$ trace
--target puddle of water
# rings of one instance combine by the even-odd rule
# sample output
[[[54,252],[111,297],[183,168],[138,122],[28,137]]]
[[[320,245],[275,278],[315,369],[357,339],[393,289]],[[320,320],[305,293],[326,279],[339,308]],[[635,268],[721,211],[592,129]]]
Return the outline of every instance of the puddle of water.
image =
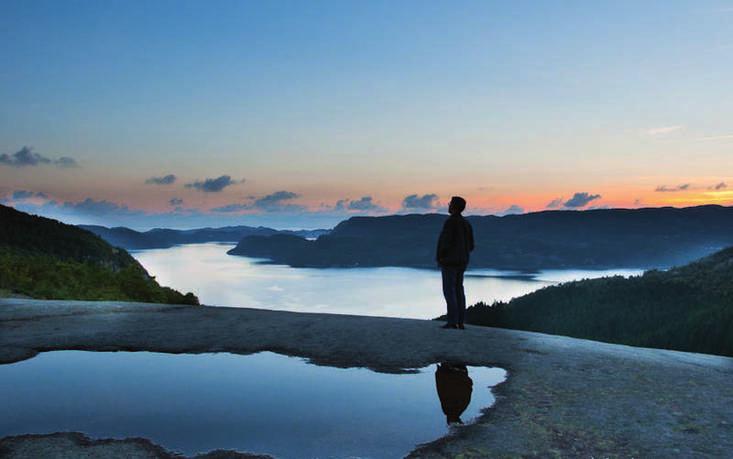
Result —
[[[269,454],[282,458],[339,458],[346,457],[379,458],[402,457],[419,444],[434,440],[448,432],[447,416],[469,422],[495,401],[489,389],[504,380],[506,372],[497,368],[432,365],[412,374],[383,374],[360,368],[344,369],[311,365],[300,359],[267,352],[245,356],[223,353],[191,355],[178,355],[143,352],[116,352],[55,351],[43,353],[32,359],[0,367],[0,436],[63,431],[80,431],[97,438],[145,437],[169,449],[191,454],[219,448]]]

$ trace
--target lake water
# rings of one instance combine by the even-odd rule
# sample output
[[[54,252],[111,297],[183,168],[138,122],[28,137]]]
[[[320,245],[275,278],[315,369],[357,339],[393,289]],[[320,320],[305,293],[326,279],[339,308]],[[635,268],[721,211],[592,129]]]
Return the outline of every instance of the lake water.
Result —
[[[226,255],[232,244],[205,243],[177,246],[172,248],[134,251],[133,254],[160,283],[184,292],[193,291],[203,304],[210,305],[311,312],[319,312],[428,319],[445,313],[439,270],[392,267],[378,268],[293,268],[282,265],[263,264],[257,259]],[[469,270],[464,281],[468,305],[481,301],[507,300],[555,283],[584,278],[592,278],[618,274],[627,276],[642,273],[638,270],[586,271],[582,270],[549,270],[530,275],[513,272],[489,270]]]
[[[30,360],[0,366],[0,436],[65,431],[81,431],[94,438],[145,437],[166,448],[190,455],[219,448],[270,454],[282,458],[346,457],[383,458],[402,457],[418,445],[441,437],[450,431],[441,400],[448,406],[468,406],[459,416],[467,423],[495,401],[489,388],[504,380],[506,373],[500,368],[467,367],[467,375],[456,367],[444,368],[436,375],[437,364],[409,374],[383,374],[360,368],[344,369],[311,365],[300,359],[265,352],[246,356],[223,353],[192,355],[178,355],[142,352],[103,352],[57,351],[44,353]]]

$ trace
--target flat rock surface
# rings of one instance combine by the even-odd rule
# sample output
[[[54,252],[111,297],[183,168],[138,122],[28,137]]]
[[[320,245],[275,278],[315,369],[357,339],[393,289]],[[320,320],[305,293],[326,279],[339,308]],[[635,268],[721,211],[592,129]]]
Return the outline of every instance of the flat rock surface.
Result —
[[[453,434],[416,449],[411,456],[436,458],[453,457],[729,457],[733,448],[733,358],[623,346],[527,332],[468,326],[465,331],[440,329],[436,321],[300,313],[247,309],[158,305],[112,302],[41,301],[22,299],[4,299],[0,301],[0,364],[31,358],[39,352],[52,350],[143,351],[178,353],[226,352],[245,354],[267,350],[310,359],[313,363],[349,367],[368,367],[378,371],[397,372],[446,360],[461,361],[468,365],[500,366],[508,371],[508,381],[494,389],[498,401],[476,423],[456,430]],[[155,454],[149,445],[139,450],[141,458]],[[25,436],[24,449],[35,443]],[[105,457],[101,448],[92,457]]]

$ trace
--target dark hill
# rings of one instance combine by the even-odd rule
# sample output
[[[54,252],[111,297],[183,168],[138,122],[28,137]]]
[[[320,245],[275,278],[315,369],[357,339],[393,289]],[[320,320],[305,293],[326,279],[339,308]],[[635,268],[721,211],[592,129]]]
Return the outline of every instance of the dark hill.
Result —
[[[546,288],[512,300],[508,303],[498,302],[491,305],[480,303],[469,308],[466,314],[466,322],[473,324],[541,332],[616,343],[733,356],[733,246],[687,265],[664,271],[652,270],[631,278],[615,277],[571,282]]]
[[[120,269],[136,263],[133,257],[123,250],[119,250],[88,231],[50,219],[32,215],[19,211],[11,207],[0,205],[0,246],[20,252],[42,254],[63,260],[82,262],[89,262],[114,269]]]
[[[172,289],[160,286],[131,255],[123,249],[115,248],[91,232],[47,218],[27,214],[0,204],[0,290],[45,299],[120,300],[184,304],[198,304],[197,298],[191,293],[184,295]]]
[[[468,216],[474,229],[476,248],[472,256],[471,267],[524,270],[567,268],[660,267],[681,264],[733,244],[733,207],[702,206],[686,208],[606,209],[582,211],[549,211],[507,216]],[[379,217],[354,217],[340,223],[329,234],[321,236],[316,240],[295,242],[288,238],[286,246],[279,238],[245,238],[230,253],[236,255],[266,257],[278,263],[307,267],[391,266],[434,267],[434,253],[436,240],[445,216],[429,214]]]

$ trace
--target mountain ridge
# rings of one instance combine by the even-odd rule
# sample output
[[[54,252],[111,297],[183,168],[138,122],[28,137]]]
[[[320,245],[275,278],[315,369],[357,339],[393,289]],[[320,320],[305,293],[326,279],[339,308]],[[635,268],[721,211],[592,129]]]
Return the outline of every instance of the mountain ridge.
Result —
[[[268,236],[278,234],[290,234],[305,238],[312,237],[317,237],[330,231],[325,229],[307,230],[279,230],[262,226],[257,227],[242,225],[219,227],[207,227],[183,230],[163,228],[154,228],[147,231],[139,231],[126,227],[107,227],[100,225],[78,225],[79,227],[97,234],[112,245],[133,250],[163,248],[168,248],[181,244],[215,242],[227,242],[238,243],[242,238],[252,235]]]
[[[624,267],[649,268],[682,264],[733,244],[733,207],[708,205],[684,208],[662,207],[658,208],[543,211],[519,215],[495,216],[467,216],[474,229],[476,248],[471,257],[471,267],[529,271],[566,268],[607,269]],[[312,241],[290,237],[247,236],[229,254],[267,258],[273,262],[299,267],[401,266],[433,268],[435,244],[443,222],[448,216],[437,214],[411,214],[379,217],[353,217],[338,224],[331,232]]]

